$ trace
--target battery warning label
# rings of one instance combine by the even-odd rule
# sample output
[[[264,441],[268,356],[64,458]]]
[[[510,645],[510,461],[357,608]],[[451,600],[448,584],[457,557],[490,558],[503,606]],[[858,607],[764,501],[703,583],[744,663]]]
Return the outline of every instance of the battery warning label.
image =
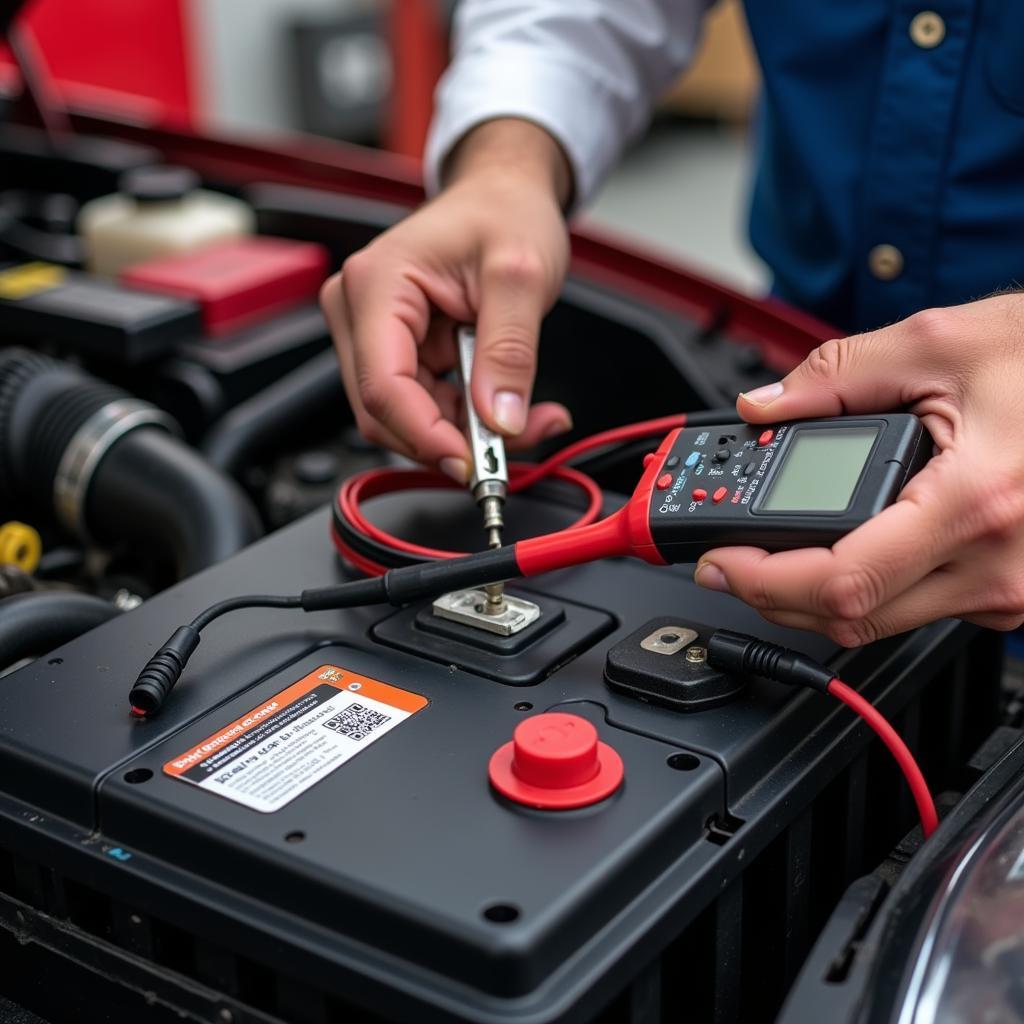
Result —
[[[264,813],[275,812],[429,703],[425,697],[335,666],[324,665],[163,766],[165,773]]]

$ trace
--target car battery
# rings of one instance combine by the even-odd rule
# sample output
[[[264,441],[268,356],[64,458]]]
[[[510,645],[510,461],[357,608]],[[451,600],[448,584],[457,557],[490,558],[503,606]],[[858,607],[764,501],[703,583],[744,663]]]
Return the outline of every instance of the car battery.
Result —
[[[696,588],[687,569],[613,560],[559,572],[508,589],[539,604],[541,616],[511,652],[499,636],[433,628],[430,607],[322,612],[251,608],[210,628],[162,714],[141,720],[128,711],[127,689],[154,649],[179,623],[217,599],[247,593],[286,593],[347,578],[348,569],[328,555],[328,514],[320,510],[7,677],[0,689],[0,948],[17,996],[43,1011],[53,999],[87,1019],[97,998],[111,1020],[143,1020],[154,1005],[209,1022],[574,1022],[769,1021],[824,917],[848,881],[881,858],[913,823],[913,806],[888,755],[853,716],[825,696],[758,680],[733,680],[709,703],[658,702],[654,687],[622,687],[623,647],[672,634],[686,643],[677,664],[700,667],[699,638],[715,627],[750,631],[825,660],[881,708],[913,746],[933,787],[946,786],[994,722],[998,685],[997,644],[973,627],[947,621],[858,650],[841,651],[825,638],[769,626],[736,600]],[[377,498],[368,510],[383,529],[448,549],[479,532],[479,513],[467,494],[435,492]],[[576,515],[556,490],[544,496],[511,496],[506,512],[509,540],[565,527]],[[57,941],[64,957],[95,966],[72,992],[27,991]],[[526,779],[559,797],[541,804],[501,779],[510,753],[532,763]]]
[[[198,250],[158,258],[131,267],[121,273],[120,281],[130,287],[194,300],[202,310],[204,330],[208,336],[217,337],[239,330],[315,298],[328,272],[328,252],[323,246],[287,239],[256,236],[214,243]]]

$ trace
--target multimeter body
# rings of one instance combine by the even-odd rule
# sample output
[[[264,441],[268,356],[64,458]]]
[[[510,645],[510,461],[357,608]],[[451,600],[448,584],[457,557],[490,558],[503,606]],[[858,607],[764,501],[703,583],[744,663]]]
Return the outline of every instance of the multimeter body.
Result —
[[[771,551],[829,546],[892,503],[912,476],[926,464],[933,452],[932,440],[919,419],[911,413],[801,421],[770,427],[738,423],[724,426],[684,428],[667,437],[647,467],[645,482],[651,485],[647,521],[652,544],[666,563],[692,562],[714,547],[748,545]]]

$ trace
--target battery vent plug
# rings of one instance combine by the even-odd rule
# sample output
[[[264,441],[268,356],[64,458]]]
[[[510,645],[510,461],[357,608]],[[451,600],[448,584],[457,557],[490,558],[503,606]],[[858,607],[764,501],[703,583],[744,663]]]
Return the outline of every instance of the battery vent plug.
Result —
[[[596,728],[583,717],[559,712],[550,712],[533,716],[521,722],[514,732],[513,740],[499,748],[491,758],[489,768],[490,781],[497,791],[514,802],[540,809],[559,810],[588,806],[606,798],[618,788],[623,778],[622,760],[614,749],[599,740]]]

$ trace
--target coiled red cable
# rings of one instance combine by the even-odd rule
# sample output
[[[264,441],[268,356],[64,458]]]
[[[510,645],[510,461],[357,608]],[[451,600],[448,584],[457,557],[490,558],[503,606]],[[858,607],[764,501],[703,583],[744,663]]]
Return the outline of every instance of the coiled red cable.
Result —
[[[729,422],[730,410],[709,410],[696,414],[677,414],[648,420],[603,431],[573,443],[538,464],[512,463],[509,468],[509,493],[519,493],[546,479],[560,480],[574,485],[582,491],[587,501],[586,509],[567,529],[573,529],[588,525],[598,519],[603,503],[603,494],[597,483],[584,473],[565,464],[598,449],[665,434],[669,431],[700,419],[709,422]],[[337,497],[336,514],[351,533],[370,542],[378,550],[396,553],[418,560],[432,560],[456,557],[464,553],[426,547],[396,537],[370,522],[362,512],[362,502],[393,492],[426,489],[465,489],[441,473],[423,469],[382,468],[366,471],[351,477],[342,484]],[[331,536],[340,554],[356,568],[369,575],[381,575],[389,568],[387,564],[358,549],[335,528]]]

